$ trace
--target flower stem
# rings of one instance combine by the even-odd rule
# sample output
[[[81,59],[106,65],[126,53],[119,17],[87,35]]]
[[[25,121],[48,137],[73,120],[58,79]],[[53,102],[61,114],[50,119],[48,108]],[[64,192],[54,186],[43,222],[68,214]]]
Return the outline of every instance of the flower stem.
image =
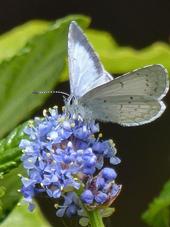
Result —
[[[91,225],[91,227],[104,227],[104,225],[101,214],[100,214],[98,209],[92,211],[88,211],[89,220]]]

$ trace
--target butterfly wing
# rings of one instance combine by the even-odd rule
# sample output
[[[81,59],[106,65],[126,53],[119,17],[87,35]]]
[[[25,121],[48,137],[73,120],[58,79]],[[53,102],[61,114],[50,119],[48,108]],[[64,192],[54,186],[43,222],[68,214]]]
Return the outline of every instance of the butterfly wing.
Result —
[[[87,39],[80,28],[76,23],[77,22],[72,22],[70,25],[69,29],[68,40],[68,53],[69,69],[70,85],[71,93],[74,97],[78,98],[84,95],[84,94],[98,86],[99,86],[113,79],[112,76],[107,73],[104,69],[97,56],[92,47],[89,43]]]
[[[165,109],[165,105],[161,100],[166,94],[169,88],[169,84],[168,77],[167,73],[164,67],[160,65],[151,65],[137,70],[119,77],[90,91],[82,97],[80,99],[80,103],[84,106],[92,111],[94,118],[103,121],[109,121],[118,123],[122,125],[129,126],[140,125],[151,122],[157,118],[163,113]]]

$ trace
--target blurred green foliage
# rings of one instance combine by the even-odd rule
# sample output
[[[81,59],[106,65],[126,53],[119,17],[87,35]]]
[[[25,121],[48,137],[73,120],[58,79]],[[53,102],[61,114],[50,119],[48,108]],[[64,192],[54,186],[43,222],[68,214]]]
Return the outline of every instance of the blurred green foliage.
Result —
[[[77,15],[73,15],[56,21],[53,23],[45,21],[31,21],[12,30],[5,34],[0,36],[0,136],[1,138],[19,124],[29,117],[37,108],[43,104],[49,95],[35,96],[31,94],[33,90],[51,90],[60,82],[68,79],[68,70],[66,65],[67,53],[67,41],[68,25],[72,20],[76,20],[80,26],[84,29],[88,26],[90,21],[88,17]],[[127,72],[145,65],[157,63],[162,64],[170,71],[170,45],[160,42],[158,42],[141,50],[136,50],[130,47],[123,47],[119,46],[110,34],[106,32],[87,29],[86,33],[90,41],[94,47],[106,69],[111,73],[118,74]],[[23,136],[22,131],[24,124],[13,130],[9,136],[0,141],[0,177],[3,179],[0,179],[0,221],[2,221],[12,210],[18,202],[21,196],[17,191],[20,186],[20,181],[16,174],[23,172],[20,162],[21,152],[18,147],[18,143]],[[40,217],[39,211],[33,215],[28,213],[24,208],[16,207],[2,226],[11,226],[14,219],[17,226],[32,226],[32,224],[40,226],[48,226]],[[166,227],[161,223],[166,223],[165,218],[169,215],[168,210],[161,209],[162,219],[156,218],[159,213],[154,210],[160,210],[153,205],[150,210],[144,215],[144,219],[152,226],[157,227]],[[164,220],[164,222],[155,221],[163,225],[153,225],[151,220]],[[159,198],[154,204],[161,207]],[[169,197],[163,199],[167,201]],[[163,198],[161,193],[161,199]]]
[[[168,181],[165,185],[159,196],[160,197],[155,198],[154,200],[149,206],[148,210],[144,213],[142,217],[143,219],[149,226],[154,227],[169,227],[170,225],[170,181]]]
[[[140,50],[137,50],[131,47],[125,47],[119,46],[116,42],[111,36],[111,35],[105,32],[102,32],[94,30],[88,29],[87,32],[90,41],[92,42],[95,49],[96,50],[100,57],[102,62],[109,73],[118,74],[126,73],[133,70],[147,65],[156,64],[161,64],[165,66],[170,73],[170,45],[162,42],[158,42],[154,43],[150,46],[147,47]]]
[[[18,145],[21,139],[25,138],[26,136],[23,131],[23,130],[27,124],[27,122],[20,125],[13,130],[7,137],[1,140],[0,141],[0,171],[1,175],[3,175],[8,172],[12,169],[17,167],[20,163],[21,162],[20,159],[22,153]]]
[[[19,176],[18,178],[18,174],[24,174],[25,171],[23,170],[22,166],[18,166],[18,168],[16,168],[10,171],[10,172],[3,176],[4,175],[1,175],[0,182],[0,222],[2,222],[8,215],[11,211],[17,204],[21,197],[21,193],[17,192],[19,191],[17,190],[21,188],[21,182]]]
[[[11,30],[0,36],[0,62],[4,60],[5,59],[13,57],[18,51],[20,51],[23,46],[32,38],[36,35],[38,35],[46,31],[47,31],[48,28],[50,23],[45,21],[41,21],[35,20],[36,21],[31,21],[26,23]]]
[[[24,38],[21,44],[15,48],[11,48],[17,41],[19,29],[15,30],[9,34],[11,36],[4,36],[1,40],[5,44],[5,39],[10,40],[9,50],[3,57],[3,61],[1,55],[0,70],[0,89],[1,93],[0,98],[0,135],[1,137],[8,132],[20,122],[29,117],[35,108],[43,104],[47,96],[36,96],[32,95],[32,90],[50,90],[61,80],[62,70],[64,69],[67,51],[67,39],[68,27],[71,21],[75,20],[84,27],[88,25],[89,21],[87,17],[75,15],[57,21],[42,33],[42,26],[39,27],[40,34],[29,40],[29,37],[33,37],[34,29],[30,29],[30,24],[26,24],[27,29],[23,29],[24,26],[21,27]],[[16,174],[23,172],[23,168],[19,166],[21,153],[18,147],[20,139],[24,136],[22,130],[25,124],[23,124],[10,133],[10,135],[0,141],[0,175],[2,179],[0,181],[0,221],[3,221],[18,202],[21,196],[17,191],[20,187],[20,181]],[[34,24],[38,22],[33,22],[33,27],[36,28],[36,35],[38,32],[38,27]],[[23,45],[22,49],[15,53],[16,50]],[[30,30],[31,34],[27,31]]]
[[[9,216],[9,218],[4,221],[1,225],[1,227],[10,227],[14,225],[14,226],[19,227],[35,227],[33,226],[42,227],[49,227],[51,226],[45,219],[41,213],[40,208],[39,210],[38,204],[33,212],[28,212],[27,206],[22,204],[21,205],[17,205],[15,209],[13,210]]]

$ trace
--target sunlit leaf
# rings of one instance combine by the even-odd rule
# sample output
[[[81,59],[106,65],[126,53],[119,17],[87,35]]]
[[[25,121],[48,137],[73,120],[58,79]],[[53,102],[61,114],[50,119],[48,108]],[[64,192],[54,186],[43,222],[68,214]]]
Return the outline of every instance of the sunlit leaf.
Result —
[[[89,30],[88,28],[87,33],[87,35],[89,39],[95,48],[95,50],[99,55],[100,58],[106,69],[113,74],[126,73],[137,68],[152,64],[163,64],[168,70],[170,73],[170,45],[162,42],[157,42],[147,47],[140,50],[137,50],[131,47],[121,46],[118,45],[114,39],[110,34],[106,32],[102,32],[94,30]]]
[[[144,213],[142,217],[143,219],[149,226],[154,227],[169,227],[170,225],[170,181],[168,181],[165,185],[162,191],[159,196],[160,197],[155,198],[154,200],[149,206],[148,210]]]
[[[85,33],[92,44],[95,50],[104,66],[110,73],[115,74],[122,74],[147,65],[154,64],[161,64],[165,66],[170,74],[170,45],[162,42],[157,42],[147,47],[140,50],[137,50],[131,47],[119,46],[114,39],[108,32],[100,31],[92,29],[86,29]],[[64,81],[68,79],[68,70],[66,67],[63,72],[63,76],[61,77],[61,81]]]
[[[32,111],[43,103],[47,97],[47,95],[43,95],[37,96],[32,95],[32,90],[49,90],[53,88],[61,79],[60,77],[64,67],[67,51],[67,42],[68,26],[72,20],[77,20],[79,24],[85,27],[89,22],[88,17],[78,16],[70,16],[63,19],[59,20],[54,24],[50,26],[48,30],[42,34],[35,37],[23,48],[19,55],[16,55],[10,59],[6,61],[2,61],[0,64],[0,129],[0,137],[6,133],[20,122],[30,115]]]
[[[36,35],[40,34],[48,29],[49,25],[49,22],[45,21],[37,20],[33,21],[30,21],[11,30],[0,36],[0,61],[9,58],[13,56],[25,45],[27,41]]]

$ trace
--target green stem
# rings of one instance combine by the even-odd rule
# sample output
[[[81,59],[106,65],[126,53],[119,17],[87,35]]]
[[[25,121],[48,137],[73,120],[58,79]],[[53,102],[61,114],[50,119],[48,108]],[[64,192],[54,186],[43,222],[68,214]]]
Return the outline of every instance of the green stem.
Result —
[[[105,227],[102,219],[102,215],[100,213],[98,209],[90,210],[92,211],[87,210],[87,209],[81,201],[80,199],[80,202],[82,206],[86,212],[88,216],[91,227]],[[80,194],[81,194],[83,190],[82,189],[84,188],[80,187],[80,189],[76,191],[76,193],[80,198]]]
[[[98,209],[92,211],[88,211],[89,220],[91,225],[91,227],[104,227],[104,225],[101,214],[100,214]]]

